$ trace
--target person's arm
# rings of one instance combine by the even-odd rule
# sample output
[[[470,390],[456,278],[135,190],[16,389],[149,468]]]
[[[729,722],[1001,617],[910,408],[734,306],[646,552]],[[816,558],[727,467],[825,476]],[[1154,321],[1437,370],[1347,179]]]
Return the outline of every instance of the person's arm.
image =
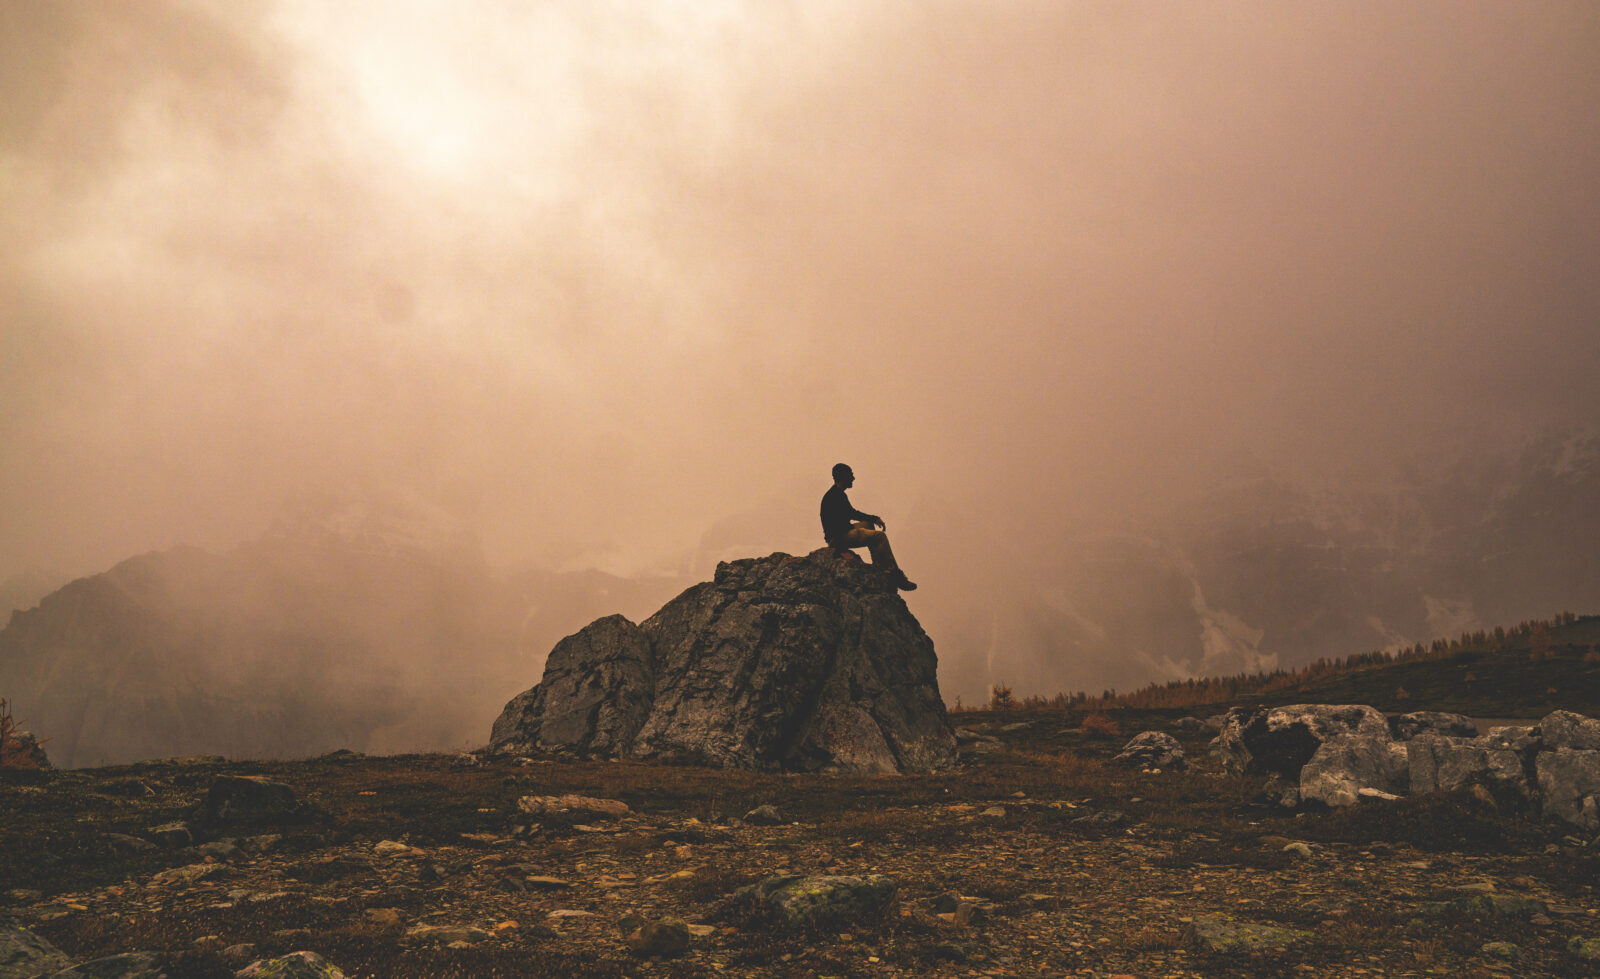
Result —
[[[875,525],[880,529],[885,529],[886,526],[880,517],[857,510],[852,505],[851,509],[852,519],[857,519],[871,525]]]

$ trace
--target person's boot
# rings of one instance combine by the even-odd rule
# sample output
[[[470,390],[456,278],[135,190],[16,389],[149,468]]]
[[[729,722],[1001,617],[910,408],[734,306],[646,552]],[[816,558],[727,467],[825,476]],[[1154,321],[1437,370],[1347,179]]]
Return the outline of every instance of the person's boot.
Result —
[[[897,571],[896,586],[899,590],[906,591],[916,590],[918,586],[907,577],[903,571]]]

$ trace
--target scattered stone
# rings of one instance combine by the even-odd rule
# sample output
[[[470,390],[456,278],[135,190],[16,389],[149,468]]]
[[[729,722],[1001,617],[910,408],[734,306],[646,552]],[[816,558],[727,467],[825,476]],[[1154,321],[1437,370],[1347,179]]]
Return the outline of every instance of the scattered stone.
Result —
[[[401,928],[403,924],[398,908],[368,908],[364,914],[367,921],[381,928],[395,930]]]
[[[419,943],[438,944],[452,944],[458,942],[472,943],[491,937],[489,932],[476,926],[456,925],[429,925],[419,924],[408,929],[405,936],[408,941]]]
[[[53,973],[48,979],[168,979],[156,956],[148,953],[132,952],[100,958]]]
[[[550,912],[545,916],[549,919],[562,920],[571,918],[590,917],[595,913],[586,910],[572,909],[558,909]]]
[[[44,939],[25,929],[0,924],[0,979],[21,979],[66,968],[71,965],[71,959]]]
[[[536,816],[553,816],[618,819],[630,813],[629,806],[619,800],[603,799],[571,794],[559,796],[526,796],[519,799],[518,807],[523,811]]]
[[[890,878],[878,874],[864,878],[845,876],[776,876],[739,889],[731,898],[736,902],[749,902],[765,909],[779,922],[790,926],[837,925],[847,926],[883,917],[894,904],[899,885]]]
[[[113,850],[124,852],[142,852],[156,849],[156,845],[148,840],[126,834],[111,832],[103,833],[101,837]]]
[[[1184,752],[1177,740],[1167,733],[1155,731],[1146,731],[1134,736],[1112,760],[1113,764],[1129,767],[1181,770],[1186,767]]]
[[[1191,737],[1200,735],[1209,729],[1209,725],[1205,720],[1192,716],[1186,716],[1173,721],[1172,728],[1180,734]]]
[[[383,840],[373,846],[374,853],[381,856],[426,857],[426,851],[401,842],[390,840]]]
[[[1450,912],[1491,917],[1520,918],[1527,919],[1537,914],[1546,914],[1549,909],[1544,901],[1525,896],[1470,891],[1461,896],[1446,902],[1431,902],[1422,906],[1421,911],[1425,917],[1437,917]]]
[[[1302,859],[1311,859],[1314,855],[1311,847],[1307,844],[1303,842],[1291,842],[1283,847],[1281,852],[1287,853]]]
[[[234,979],[345,979],[345,974],[337,967],[315,952],[309,951],[298,951],[278,958],[258,960],[236,973]]]
[[[167,848],[176,849],[192,845],[195,840],[194,832],[187,822],[171,822],[154,827],[149,831],[155,842]]]
[[[1481,954],[1508,962],[1518,961],[1522,955],[1520,947],[1513,943],[1502,941],[1487,942],[1479,948]]]
[[[251,943],[240,943],[223,948],[219,954],[225,964],[242,967],[257,959],[257,946]]]
[[[1074,824],[1099,825],[1109,827],[1121,826],[1129,821],[1129,817],[1124,813],[1116,810],[1102,810],[1070,820]]]
[[[1243,922],[1217,915],[1199,915],[1187,924],[1184,930],[1184,941],[1205,951],[1224,954],[1254,953],[1281,950],[1296,941],[1311,937],[1311,932],[1275,926]]]
[[[646,920],[636,915],[630,915],[618,923],[627,946],[637,955],[648,957],[675,957],[689,951],[691,933],[688,925],[680,919],[668,916],[655,921]]]
[[[1574,936],[1569,940],[1567,948],[1569,953],[1578,958],[1587,961],[1595,961],[1600,962],[1600,937],[1592,937]]]
[[[528,875],[523,878],[523,882],[529,889],[546,891],[567,889],[572,886],[570,882],[562,879],[548,876]]]
[[[1026,730],[1032,726],[1031,722],[1013,722],[1001,726],[998,730],[1002,733],[1013,733]]]
[[[149,883],[156,885],[190,884],[209,879],[227,875],[229,871],[227,867],[214,863],[198,863],[166,869],[150,876]]]
[[[207,824],[218,825],[241,822],[284,820],[298,814],[299,804],[293,791],[287,784],[259,777],[221,775],[217,777],[210,786],[203,804],[204,819]]]
[[[202,857],[210,858],[218,861],[229,862],[243,855],[240,848],[233,840],[220,840],[201,845],[197,851]]]
[[[800,557],[785,554],[721,563],[713,580],[691,587],[638,626],[619,616],[603,618],[557,644],[548,656],[542,683],[512,700],[495,724],[490,740],[497,750],[513,753],[536,747],[581,753],[692,761],[718,767],[873,773],[933,770],[956,762],[955,741],[938,688],[934,645],[901,598],[890,575],[869,565],[843,561],[831,547]]]
[[[770,804],[763,804],[748,812],[743,817],[745,822],[752,825],[763,825],[767,826],[780,825],[787,822],[776,807]]]
[[[1476,725],[1469,717],[1460,714],[1432,711],[1420,711],[1398,715],[1390,720],[1391,731],[1396,739],[1407,741],[1424,734],[1453,738],[1475,738],[1478,733]]]
[[[991,818],[1004,818],[1007,814],[1007,810],[1004,806],[996,805],[984,809],[980,812],[980,816]]]

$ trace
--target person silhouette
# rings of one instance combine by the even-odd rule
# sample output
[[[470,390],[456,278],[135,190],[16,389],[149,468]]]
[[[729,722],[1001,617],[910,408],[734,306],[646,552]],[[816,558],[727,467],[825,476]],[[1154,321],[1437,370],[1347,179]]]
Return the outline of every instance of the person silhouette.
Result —
[[[850,466],[841,462],[832,468],[833,484],[822,498],[820,513],[824,539],[829,546],[842,551],[862,547],[868,548],[874,567],[881,567],[892,575],[898,589],[906,591],[915,590],[918,586],[909,580],[899,567],[893,554],[882,518],[856,510],[851,504],[846,492],[853,484],[855,477]]]

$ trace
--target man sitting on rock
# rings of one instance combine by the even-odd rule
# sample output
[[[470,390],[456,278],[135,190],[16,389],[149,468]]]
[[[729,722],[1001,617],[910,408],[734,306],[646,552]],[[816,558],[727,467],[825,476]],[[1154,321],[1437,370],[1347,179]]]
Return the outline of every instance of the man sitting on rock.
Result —
[[[898,567],[885,532],[885,525],[882,518],[853,509],[846,492],[854,483],[853,471],[847,464],[839,463],[832,468],[834,483],[821,500],[821,519],[825,541],[829,546],[842,550],[867,547],[872,557],[873,566],[884,568],[893,576],[897,588],[908,591],[917,588]]]

